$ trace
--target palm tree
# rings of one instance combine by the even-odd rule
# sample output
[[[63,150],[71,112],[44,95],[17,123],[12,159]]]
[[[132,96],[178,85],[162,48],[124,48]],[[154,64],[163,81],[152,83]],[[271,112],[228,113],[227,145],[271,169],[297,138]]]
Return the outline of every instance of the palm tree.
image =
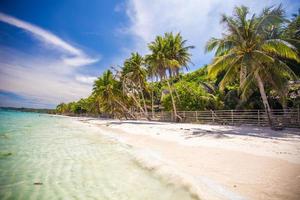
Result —
[[[240,74],[240,86],[244,94],[255,85],[259,90],[263,103],[265,109],[267,113],[268,119],[271,126],[273,125],[272,120],[271,109],[268,102],[265,87],[266,82],[279,86],[280,82],[272,81],[275,75],[278,78],[285,76],[286,77],[296,77],[292,71],[280,58],[286,58],[299,61],[295,47],[291,44],[281,39],[270,39],[268,30],[273,26],[277,26],[285,21],[282,8],[279,6],[275,8],[267,8],[258,16],[252,15],[249,19],[248,16],[249,12],[247,7],[242,6],[240,7],[236,7],[233,18],[223,14],[221,22],[226,26],[226,31],[221,39],[213,38],[207,43],[206,51],[216,50],[213,62],[209,68],[209,76],[215,76],[222,71],[226,72],[220,84],[220,88],[224,89],[225,85],[235,80],[238,74]],[[272,77],[270,76],[269,72],[272,72]]]
[[[145,99],[144,94],[145,93],[147,88],[146,85],[146,71],[144,67],[144,60],[142,56],[140,54],[136,53],[132,53],[130,58],[126,59],[124,63],[124,65],[121,72],[121,78],[123,85],[124,92],[132,98],[147,118],[150,119],[148,115],[147,106]],[[143,108],[140,99],[141,97],[143,104]]]
[[[103,75],[98,78],[94,83],[93,92],[94,95],[97,96],[99,102],[104,112],[108,113],[114,116],[120,117],[125,116],[125,118],[128,113],[132,118],[136,118],[135,117],[130,111],[127,107],[126,102],[127,104],[126,100],[122,94],[121,87],[121,83],[117,81],[114,77],[112,71],[108,70],[103,73]]]
[[[62,114],[66,113],[67,108],[67,104],[63,103],[60,103],[60,104],[56,106],[56,113]]]
[[[165,80],[168,86],[172,102],[173,111],[174,115],[176,121],[182,119],[177,113],[175,98],[174,99],[172,83],[171,84],[169,79],[173,77],[178,75],[180,71],[184,66],[187,70],[188,64],[191,60],[191,55],[188,50],[195,47],[191,46],[186,46],[187,41],[183,39],[180,33],[173,35],[173,33],[165,33],[164,37],[160,36],[157,36],[154,41],[149,44],[148,47],[152,54],[146,56],[146,60],[148,67],[148,71],[150,71],[152,75],[158,77],[161,81]]]
[[[151,99],[151,108],[152,118],[154,118],[154,79],[153,79],[155,75],[155,74],[151,67],[148,67],[147,70],[147,75],[149,79],[150,77],[151,83],[149,85],[150,91],[151,89],[151,95],[150,93]]]

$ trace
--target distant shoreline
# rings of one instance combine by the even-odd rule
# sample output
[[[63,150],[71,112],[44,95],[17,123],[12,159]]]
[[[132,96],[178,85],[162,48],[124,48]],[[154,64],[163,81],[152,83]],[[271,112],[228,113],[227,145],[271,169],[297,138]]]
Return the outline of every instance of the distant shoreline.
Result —
[[[18,107],[0,107],[1,110],[9,110],[14,111],[27,112],[40,113],[51,114],[55,114],[55,109],[51,109],[39,108],[41,109],[36,108],[32,108]]]

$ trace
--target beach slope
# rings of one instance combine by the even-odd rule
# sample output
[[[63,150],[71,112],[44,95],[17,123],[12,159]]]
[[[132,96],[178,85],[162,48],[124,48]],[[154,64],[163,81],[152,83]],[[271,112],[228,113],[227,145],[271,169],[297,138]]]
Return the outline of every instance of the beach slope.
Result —
[[[300,142],[299,129],[279,131],[273,131],[267,128],[222,126],[193,124],[182,124],[155,122],[139,121],[125,121],[109,120],[87,119],[79,119],[80,121],[98,126],[103,133],[114,135],[121,141],[137,149],[137,162],[159,174],[164,174],[172,184],[181,184],[202,199],[276,199],[295,200],[300,198]]]

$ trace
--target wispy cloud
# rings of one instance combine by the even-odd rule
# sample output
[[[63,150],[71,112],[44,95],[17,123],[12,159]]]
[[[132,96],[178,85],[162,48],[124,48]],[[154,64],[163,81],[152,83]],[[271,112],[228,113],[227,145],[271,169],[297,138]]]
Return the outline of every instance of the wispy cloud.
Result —
[[[78,81],[86,84],[90,84],[94,83],[94,81],[98,78],[94,76],[86,76],[78,75],[74,78]]]
[[[150,1],[146,0],[128,0],[125,12],[129,18],[130,23],[125,32],[135,38],[135,42],[133,47],[131,47],[131,51],[147,52],[147,43],[153,40],[155,36],[168,32],[181,32],[185,39],[187,39],[189,43],[197,47],[192,51],[193,55],[193,63],[200,65],[210,62],[212,55],[204,55],[204,47],[206,42],[212,37],[220,37],[223,30],[220,24],[220,15],[224,13],[227,14],[231,14],[233,10],[234,6],[245,5],[249,7],[252,12],[260,12],[263,7],[281,4],[282,3],[284,8],[286,8],[288,12],[295,11],[299,8],[300,4],[294,1],[282,0],[225,0],[171,0],[154,0]]]
[[[61,102],[68,102],[77,100],[86,97],[90,94],[94,77],[78,72],[82,70],[77,66],[85,66],[99,61],[100,55],[96,58],[88,55],[81,49],[76,47],[65,41],[56,35],[40,27],[5,14],[0,13],[0,22],[6,23],[24,30],[44,44],[47,44],[45,49],[34,51],[34,54],[23,49],[18,49],[14,46],[8,46],[0,45],[0,91],[15,94],[15,98],[11,95],[0,95],[0,105],[28,106],[31,107],[50,107]],[[18,37],[14,39],[18,42]],[[36,43],[31,46],[35,47]],[[47,48],[49,46],[52,48]]]
[[[55,104],[49,103],[45,103],[37,101],[37,99],[33,99],[29,97],[25,97],[12,92],[9,92],[0,90],[0,106],[3,107],[21,107],[19,106],[30,108],[52,108],[57,105]]]
[[[63,62],[68,65],[73,66],[82,66],[94,63],[100,60],[98,59],[100,58],[92,58],[86,55],[82,50],[75,47],[60,38],[52,33],[37,26],[32,24],[0,12],[0,21],[22,29],[25,30],[41,41],[45,43],[55,47],[59,50],[63,51],[69,55],[67,56],[62,57]]]
[[[58,61],[54,58],[50,58],[46,56],[39,55],[39,57],[35,59],[35,55],[31,55],[17,50],[0,46],[0,90],[5,91],[12,92],[31,100],[43,104],[57,104],[61,102],[67,102],[77,100],[80,98],[87,97],[91,91],[91,84],[82,84],[82,81],[77,80],[76,77],[85,75],[78,73],[71,68]]]
[[[72,101],[88,96],[91,90],[91,84],[83,84],[75,78],[78,76],[83,76],[83,75],[72,70],[69,70],[70,68],[59,61],[55,60],[55,59],[40,55],[38,57],[14,49],[6,48],[0,46],[0,90],[12,92],[28,98],[38,100],[36,102],[56,104],[60,102]]]

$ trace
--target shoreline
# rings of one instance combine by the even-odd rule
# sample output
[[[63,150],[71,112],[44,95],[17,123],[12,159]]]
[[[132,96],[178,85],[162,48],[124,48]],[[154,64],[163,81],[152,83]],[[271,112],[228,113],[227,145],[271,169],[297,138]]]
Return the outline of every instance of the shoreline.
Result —
[[[73,118],[79,121],[95,126],[107,134],[111,134],[121,142],[131,146],[138,151],[137,162],[144,167],[164,176],[174,184],[180,184],[193,194],[203,199],[232,199],[236,200],[249,199],[298,199],[300,195],[299,187],[300,189],[300,136],[297,130],[287,130],[276,132],[266,128],[246,127],[237,127],[191,124],[180,124],[160,122],[108,120],[85,118]]]

